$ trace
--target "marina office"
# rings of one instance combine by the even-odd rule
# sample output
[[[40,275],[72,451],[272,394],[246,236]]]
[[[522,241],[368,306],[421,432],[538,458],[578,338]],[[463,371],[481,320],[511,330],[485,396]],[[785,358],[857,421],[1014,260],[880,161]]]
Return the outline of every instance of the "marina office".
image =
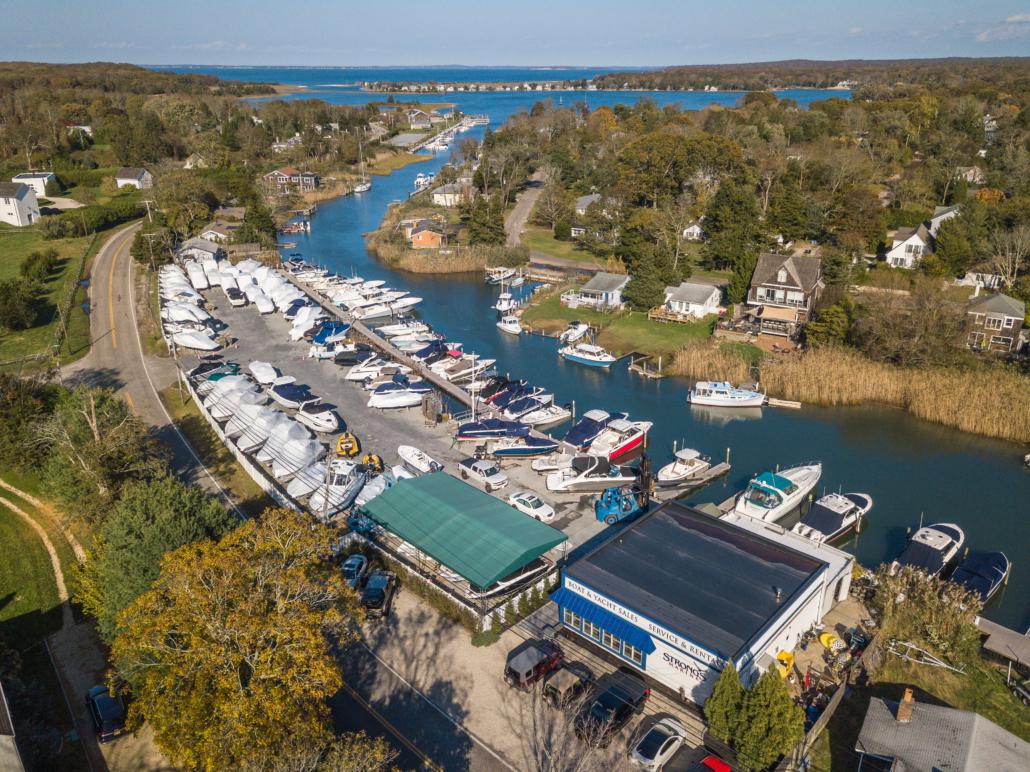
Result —
[[[732,660],[746,685],[754,682],[761,673],[773,667],[777,653],[794,649],[803,634],[849,593],[853,557],[839,550],[812,542],[777,526],[742,516],[718,519],[674,501],[655,509],[564,570],[561,587],[552,594],[564,630],[615,657],[699,705],[706,701],[724,665]]]

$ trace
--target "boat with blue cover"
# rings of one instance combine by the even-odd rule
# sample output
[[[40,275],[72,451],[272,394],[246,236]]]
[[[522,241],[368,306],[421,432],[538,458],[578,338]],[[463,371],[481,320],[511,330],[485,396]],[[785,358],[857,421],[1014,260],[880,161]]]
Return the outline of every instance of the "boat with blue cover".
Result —
[[[612,413],[599,409],[592,409],[585,412],[580,419],[567,432],[563,438],[563,442],[573,446],[579,450],[586,450],[597,436],[614,420],[628,420],[628,413],[616,412]]]
[[[313,395],[307,385],[295,383],[292,377],[287,376],[276,381],[269,390],[270,396],[281,405],[288,408],[298,408],[303,404],[317,404],[322,398]]]
[[[743,493],[738,497],[733,512],[769,522],[775,522],[797,507],[814,488],[820,479],[822,468],[820,463],[803,465],[776,472],[763,472],[751,480]]]
[[[616,362],[617,358],[600,346],[584,343],[577,343],[560,348],[558,353],[566,360],[587,366],[607,368]]]
[[[421,404],[424,396],[432,391],[431,385],[421,382],[412,382],[403,372],[393,375],[389,382],[381,384],[374,389],[367,403],[367,407],[383,409],[411,407]]]
[[[544,407],[552,402],[553,395],[544,395],[542,394],[523,397],[512,401],[502,410],[502,417],[507,420],[518,420],[523,416]]]
[[[972,551],[958,565],[949,580],[979,596],[985,605],[992,598],[1006,581],[1011,569],[1011,564],[1004,552]]]
[[[498,457],[508,457],[525,458],[546,455],[556,450],[559,443],[549,437],[539,437],[527,435],[519,437],[511,437],[499,440],[488,447],[488,454]]]
[[[459,426],[455,438],[460,441],[477,441],[510,437],[523,437],[529,434],[530,428],[516,421],[510,421],[494,418],[488,418],[477,421],[464,423]]]
[[[312,338],[312,342],[317,345],[327,346],[332,343],[344,340],[351,326],[344,322],[334,320],[323,323],[318,331]]]
[[[957,525],[952,523],[939,523],[919,528],[909,541],[903,552],[890,566],[890,573],[894,574],[904,567],[909,567],[921,570],[933,577],[943,574],[955,561],[965,541],[964,531]]]

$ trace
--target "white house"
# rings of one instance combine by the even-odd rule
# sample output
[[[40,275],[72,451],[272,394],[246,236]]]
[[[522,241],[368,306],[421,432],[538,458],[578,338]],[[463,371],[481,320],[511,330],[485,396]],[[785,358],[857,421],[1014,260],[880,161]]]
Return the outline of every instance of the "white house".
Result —
[[[601,195],[597,193],[577,197],[575,204],[575,213],[581,216],[586,214],[588,207],[592,204],[601,200]]]
[[[115,176],[115,181],[118,188],[130,186],[140,189],[148,189],[153,187],[153,178],[150,172],[142,168],[136,167],[122,167],[117,172]]]
[[[179,258],[191,258],[200,261],[208,258],[218,260],[222,253],[222,249],[220,245],[204,238],[194,237],[182,243],[177,251]]]
[[[936,237],[940,227],[944,222],[958,215],[961,209],[960,205],[956,205],[947,207],[941,206],[936,207],[929,221],[929,235]]]
[[[208,168],[208,164],[204,157],[198,153],[192,153],[187,158],[184,164],[184,169],[188,170],[197,169],[204,169]]]
[[[956,173],[958,177],[965,180],[968,184],[977,185],[983,185],[986,181],[986,177],[982,169],[976,165],[968,167],[956,167]]]
[[[455,183],[449,183],[441,186],[432,191],[431,198],[433,203],[438,206],[453,207],[459,206],[470,198],[471,190],[469,187],[460,185]]]
[[[203,239],[214,242],[225,242],[231,239],[240,227],[240,223],[231,223],[215,220],[203,229],[199,235]]]
[[[898,228],[892,240],[892,247],[886,254],[886,261],[890,266],[898,268],[913,269],[923,256],[931,252],[931,234],[924,224],[914,228]]]
[[[665,291],[665,306],[669,312],[684,315],[690,315],[698,319],[714,314],[718,314],[720,309],[721,291],[716,287],[705,284],[693,283],[684,281],[678,286],[666,286]]]
[[[19,227],[31,225],[39,220],[40,214],[35,192],[33,188],[23,183],[0,183],[0,221]]]
[[[623,305],[623,292],[630,279],[629,275],[604,272],[598,272],[580,288],[564,293],[561,298],[563,303],[572,308],[584,306],[604,311],[621,309]]]
[[[691,223],[683,229],[681,236],[689,241],[698,242],[702,241],[704,238],[704,232],[701,225],[701,221],[700,220]]]
[[[41,198],[46,197],[46,186],[52,183],[56,183],[56,175],[52,172],[40,171],[42,172],[26,172],[15,175],[11,180],[14,183],[22,183],[27,185],[33,189],[37,198]]]

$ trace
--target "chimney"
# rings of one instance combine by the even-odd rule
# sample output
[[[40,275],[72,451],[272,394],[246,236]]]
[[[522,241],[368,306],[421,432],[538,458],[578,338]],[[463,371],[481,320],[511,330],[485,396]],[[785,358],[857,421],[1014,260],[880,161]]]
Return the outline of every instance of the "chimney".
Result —
[[[900,723],[908,723],[911,721],[914,705],[913,692],[911,688],[906,688],[903,698],[898,704],[897,715],[897,721]]]

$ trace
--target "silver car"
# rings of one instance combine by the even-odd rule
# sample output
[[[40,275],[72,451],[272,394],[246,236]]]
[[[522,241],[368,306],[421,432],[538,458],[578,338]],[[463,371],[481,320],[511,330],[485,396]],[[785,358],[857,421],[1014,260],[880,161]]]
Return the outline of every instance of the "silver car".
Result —
[[[671,718],[665,718],[654,725],[643,737],[631,752],[630,758],[640,768],[650,770],[661,770],[664,764],[671,759],[685,742],[686,729],[678,722]]]

